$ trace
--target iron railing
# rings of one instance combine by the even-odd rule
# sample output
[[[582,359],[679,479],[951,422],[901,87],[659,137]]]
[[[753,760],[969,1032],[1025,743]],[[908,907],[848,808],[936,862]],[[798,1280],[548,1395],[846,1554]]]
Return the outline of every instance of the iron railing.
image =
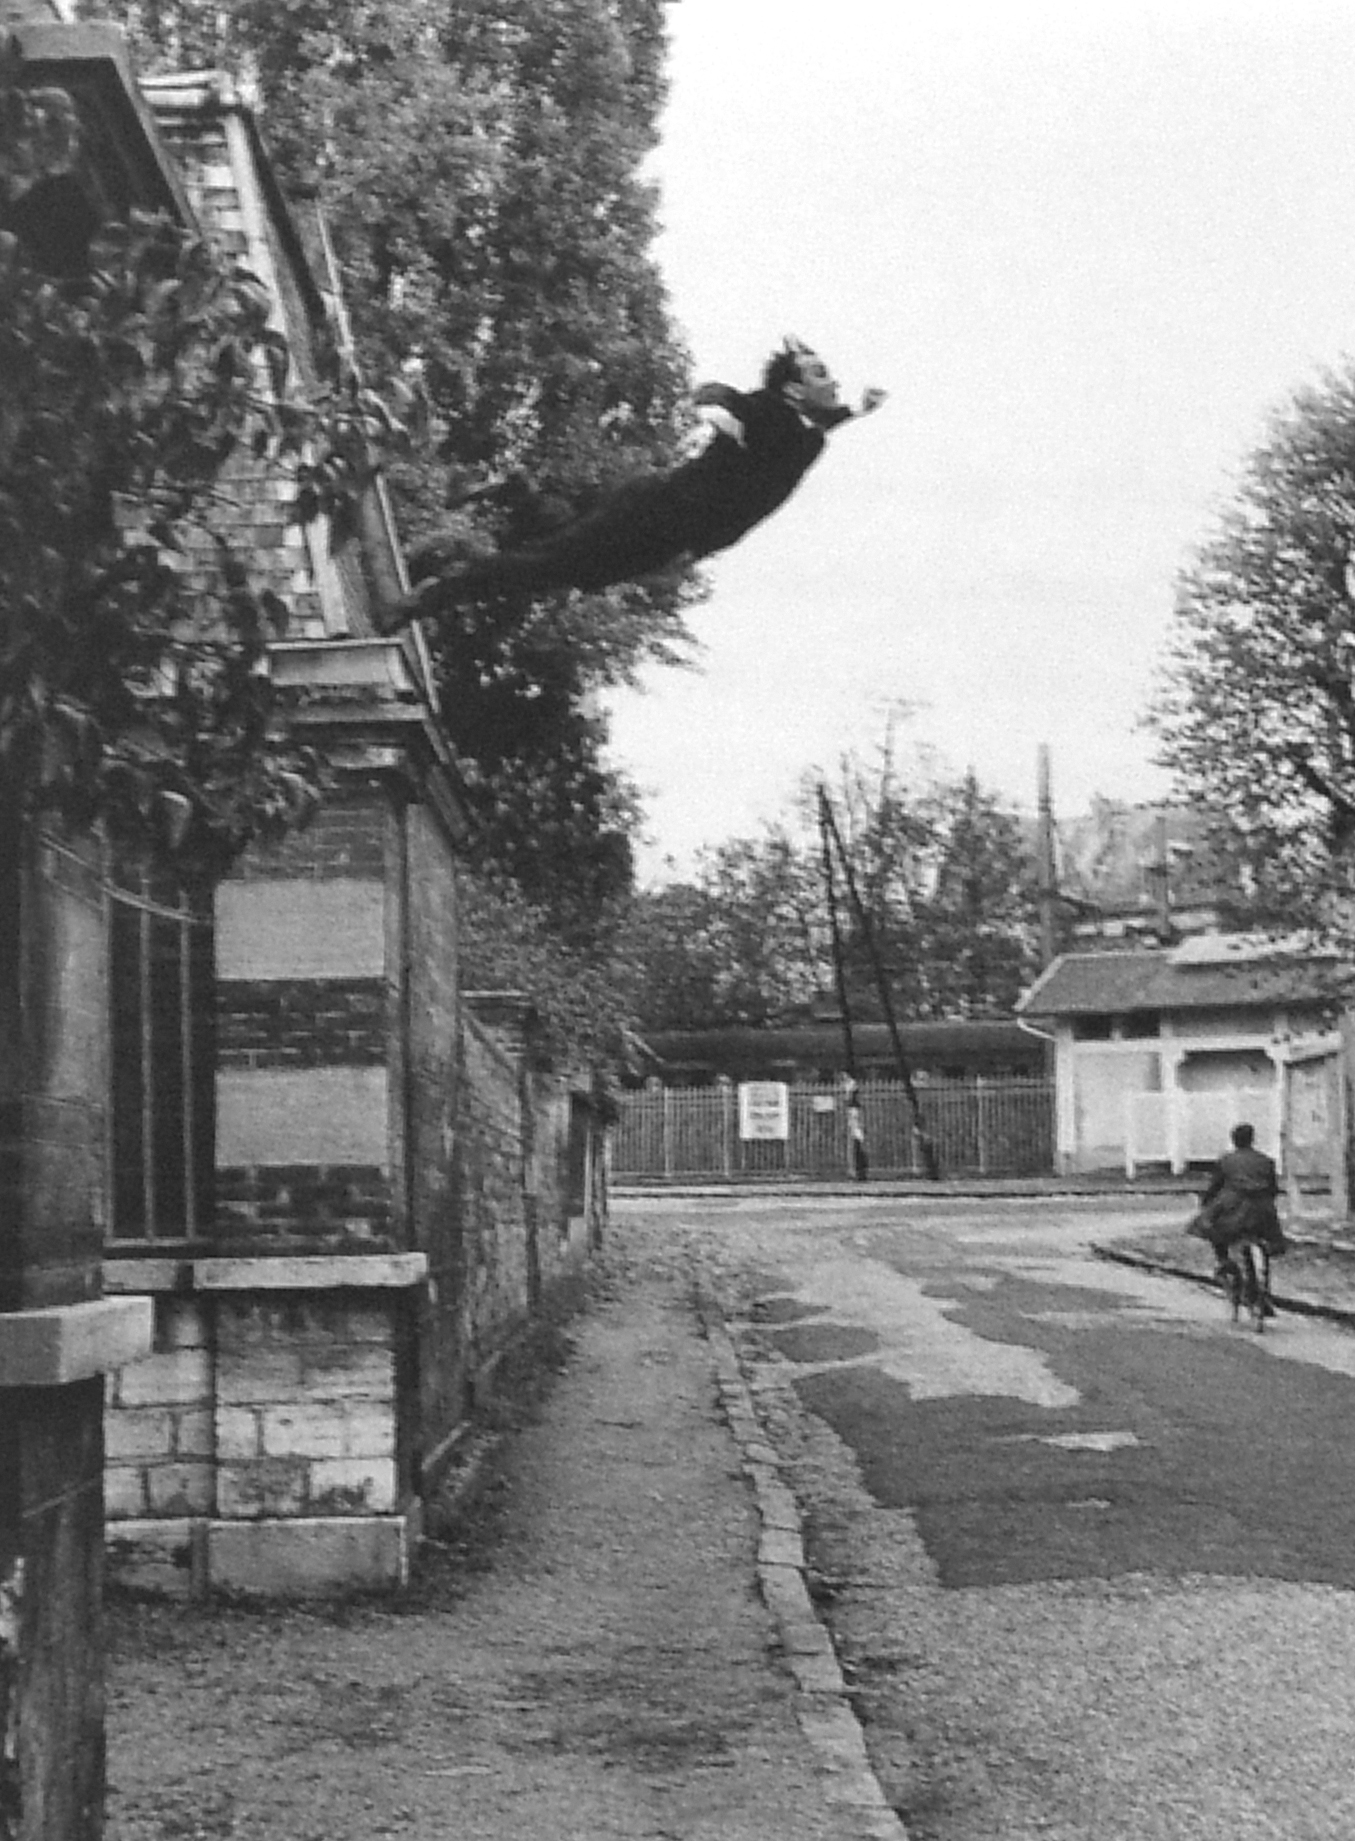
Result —
[[[696,1088],[651,1088],[623,1093],[612,1143],[612,1172],[616,1179],[718,1177],[733,1179],[781,1176],[839,1177],[851,1174],[848,1116],[842,1085],[805,1083],[789,1088],[789,1131],[785,1140],[741,1140],[737,1088],[731,1084]],[[923,1125],[936,1150],[941,1175],[1042,1175],[1054,1169],[1054,1089],[1052,1080],[1038,1077],[977,1078],[916,1085]],[[878,1175],[921,1176],[927,1173],[902,1082],[865,1081],[858,1088],[870,1170]]]

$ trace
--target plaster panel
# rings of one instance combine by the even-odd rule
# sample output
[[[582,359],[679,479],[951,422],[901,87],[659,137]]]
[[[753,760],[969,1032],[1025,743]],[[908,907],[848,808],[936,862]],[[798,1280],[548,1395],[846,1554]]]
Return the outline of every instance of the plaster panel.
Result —
[[[218,1077],[217,1154],[219,1166],[314,1165],[389,1168],[388,1079],[385,1067],[343,1068],[223,1070]]]
[[[253,880],[224,883],[217,893],[217,974],[222,981],[380,977],[385,971],[385,889],[373,878],[341,878]]]

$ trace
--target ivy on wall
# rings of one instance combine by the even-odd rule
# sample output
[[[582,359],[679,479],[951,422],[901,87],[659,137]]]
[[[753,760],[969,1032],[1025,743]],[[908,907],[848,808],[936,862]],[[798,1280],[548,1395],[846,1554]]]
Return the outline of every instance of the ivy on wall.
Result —
[[[268,643],[286,633],[288,606],[256,576],[246,538],[225,538],[233,483],[259,467],[290,482],[285,516],[300,524],[325,516],[336,544],[352,533],[358,504],[379,465],[413,451],[420,405],[406,390],[395,410],[346,371],[335,350],[320,354],[322,384],[302,392],[284,338],[269,325],[269,296],[255,275],[184,226],[150,215],[99,227],[78,267],[55,272],[22,233],[24,200],[77,168],[80,138],[75,108],[61,90],[23,90],[14,53],[0,49],[0,790],[22,812],[50,811],[214,871],[254,839],[276,835],[308,816],[320,794],[321,762],[297,740],[264,664]]]

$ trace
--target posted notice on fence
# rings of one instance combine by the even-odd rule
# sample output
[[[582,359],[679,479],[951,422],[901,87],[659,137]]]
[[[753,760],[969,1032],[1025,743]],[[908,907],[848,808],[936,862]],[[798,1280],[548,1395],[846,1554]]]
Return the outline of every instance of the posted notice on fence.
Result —
[[[745,1082],[738,1086],[739,1133],[741,1140],[789,1140],[789,1085],[783,1082]]]

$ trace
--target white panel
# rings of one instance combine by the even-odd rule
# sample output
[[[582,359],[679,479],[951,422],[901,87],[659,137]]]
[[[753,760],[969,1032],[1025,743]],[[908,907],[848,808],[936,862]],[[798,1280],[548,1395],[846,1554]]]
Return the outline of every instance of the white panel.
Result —
[[[371,878],[226,881],[219,887],[216,907],[218,976],[223,980],[267,980],[382,976],[385,968],[384,886]]]
[[[349,1068],[222,1070],[218,1080],[217,1163],[224,1167],[285,1164],[350,1164],[389,1167],[387,1070],[378,1068]]]

